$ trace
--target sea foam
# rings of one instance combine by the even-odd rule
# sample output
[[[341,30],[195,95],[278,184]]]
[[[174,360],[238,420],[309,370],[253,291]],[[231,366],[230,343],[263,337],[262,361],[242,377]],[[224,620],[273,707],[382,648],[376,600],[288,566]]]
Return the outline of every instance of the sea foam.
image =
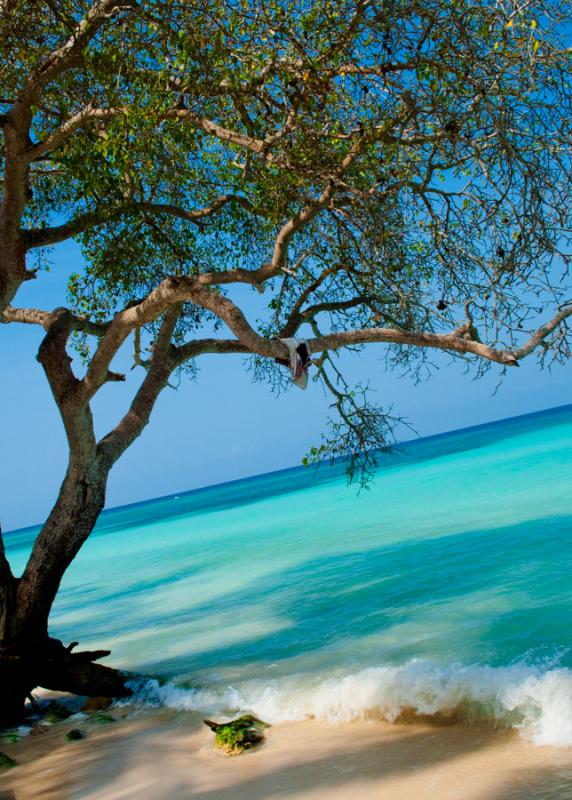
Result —
[[[524,737],[539,745],[572,746],[572,671],[565,668],[547,669],[521,664],[504,667],[451,665],[445,666],[429,661],[413,660],[404,665],[370,667],[356,672],[326,677],[296,675],[278,679],[270,683],[252,680],[233,687],[187,688],[170,683],[162,685],[154,679],[136,686],[136,702],[146,705],[161,705],[175,709],[230,715],[248,711],[273,724],[315,718],[335,723],[375,717],[391,721],[411,715],[445,718],[471,724],[487,724],[518,729]]]

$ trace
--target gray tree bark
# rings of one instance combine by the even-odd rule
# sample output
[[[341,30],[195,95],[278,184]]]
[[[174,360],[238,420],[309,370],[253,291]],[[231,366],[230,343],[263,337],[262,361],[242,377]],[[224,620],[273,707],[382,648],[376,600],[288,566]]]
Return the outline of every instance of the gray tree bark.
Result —
[[[0,573],[0,723],[9,724],[22,718],[26,698],[37,686],[87,695],[121,696],[131,694],[125,685],[126,677],[119,672],[92,662],[106,655],[110,651],[75,652],[49,636],[48,619],[64,573],[91,532],[104,505],[108,470],[102,468],[95,459],[88,470],[80,471],[74,466],[68,470],[57,500],[35,544],[28,564],[21,578],[13,578],[4,556]]]

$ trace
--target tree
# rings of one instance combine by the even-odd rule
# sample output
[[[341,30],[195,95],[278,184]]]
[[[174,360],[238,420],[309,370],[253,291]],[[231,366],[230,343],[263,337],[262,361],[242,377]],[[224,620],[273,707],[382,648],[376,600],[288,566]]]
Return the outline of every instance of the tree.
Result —
[[[351,476],[361,478],[390,439],[392,416],[369,403],[366,388],[348,386],[330,352],[384,342],[388,364],[417,373],[430,349],[445,350],[481,370],[497,364],[502,372],[536,351],[541,362],[568,359],[570,204],[570,51],[564,39],[570,21],[565,0],[483,3],[460,0],[266,0],[120,0],[2,1],[0,26],[2,90],[3,176],[0,216],[0,317],[4,323],[41,325],[45,333],[38,353],[66,430],[70,461],[58,498],[35,543],[24,573],[16,579],[0,546],[0,708],[4,720],[19,716],[27,694],[37,685],[88,694],[127,694],[122,674],[94,662],[106,652],[75,653],[48,635],[48,617],[63,574],[89,535],[103,507],[109,470],[146,426],[158,396],[178,369],[195,371],[201,354],[242,354],[251,359],[254,376],[280,386],[288,377],[274,361],[289,354],[281,339],[306,334],[315,374],[331,393],[336,418],[309,460],[345,456]],[[18,288],[58,258],[54,246],[72,237],[82,244],[86,266],[69,284],[69,307],[45,310],[16,307]],[[123,378],[113,370],[114,356],[131,335],[143,380],[117,427],[97,441],[89,403],[105,384]],[[267,312],[255,325],[238,306],[236,290],[246,285],[261,293]],[[73,346],[82,358],[70,363]]]

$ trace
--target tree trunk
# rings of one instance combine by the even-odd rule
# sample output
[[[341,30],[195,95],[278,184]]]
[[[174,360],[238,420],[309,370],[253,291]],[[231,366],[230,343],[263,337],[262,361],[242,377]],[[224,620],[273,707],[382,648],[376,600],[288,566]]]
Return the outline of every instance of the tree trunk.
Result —
[[[0,552],[0,723],[9,724],[22,718],[26,698],[37,686],[91,696],[128,696],[130,692],[125,685],[128,676],[93,662],[107,655],[110,651],[71,652],[76,643],[66,647],[57,640],[50,638],[48,631],[48,617],[63,575],[92,530],[104,505],[108,470],[102,468],[95,458],[88,469],[69,468],[56,503],[35,543],[28,563],[21,578],[12,578],[2,548]]]
[[[22,716],[26,697],[36,686],[88,695],[127,696],[132,693],[126,686],[127,675],[93,663],[110,651],[72,652],[75,642],[67,647],[48,635],[48,617],[64,574],[93,529],[104,506],[108,475],[114,463],[139,435],[147,423],[157,397],[166,384],[175,364],[169,357],[172,336],[180,308],[165,315],[154,350],[153,361],[127,413],[114,429],[98,444],[96,440],[89,398],[107,379],[109,365],[98,349],[102,376],[97,371],[80,381],[74,375],[66,348],[73,327],[70,313],[60,309],[52,314],[47,333],[39,349],[38,358],[46,373],[66,430],[70,455],[69,467],[56,503],[35,542],[25,570],[19,579],[14,579],[0,543],[0,721],[12,721]],[[97,353],[91,364],[97,363]]]

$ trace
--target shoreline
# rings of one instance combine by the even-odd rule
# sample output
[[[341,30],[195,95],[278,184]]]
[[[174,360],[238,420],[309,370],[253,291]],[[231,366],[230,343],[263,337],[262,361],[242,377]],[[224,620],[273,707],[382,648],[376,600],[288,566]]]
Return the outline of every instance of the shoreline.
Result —
[[[117,707],[109,710],[116,722],[104,725],[71,719],[52,725],[45,734],[26,737],[14,744],[2,743],[1,750],[19,762],[17,767],[0,773],[0,798],[23,800],[123,800],[127,799],[196,800],[263,800],[282,797],[291,800],[347,800],[358,795],[360,800],[423,800],[427,798],[466,800],[560,800],[572,797],[572,748],[538,747],[522,739],[516,731],[414,720],[394,723],[372,720],[334,724],[316,720],[282,723],[269,728],[263,746],[239,756],[228,756],[214,748],[214,738],[197,713]],[[65,735],[72,728],[81,728],[88,736],[78,742],[66,742]]]

